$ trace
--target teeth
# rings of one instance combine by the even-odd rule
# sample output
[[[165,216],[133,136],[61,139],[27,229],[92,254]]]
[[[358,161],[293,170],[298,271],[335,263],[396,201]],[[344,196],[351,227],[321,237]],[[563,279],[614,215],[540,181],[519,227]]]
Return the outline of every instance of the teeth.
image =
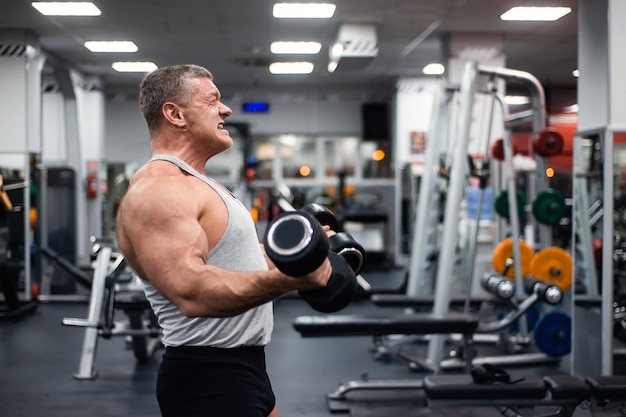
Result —
[[[224,128],[224,124],[218,124],[218,129],[222,130]]]

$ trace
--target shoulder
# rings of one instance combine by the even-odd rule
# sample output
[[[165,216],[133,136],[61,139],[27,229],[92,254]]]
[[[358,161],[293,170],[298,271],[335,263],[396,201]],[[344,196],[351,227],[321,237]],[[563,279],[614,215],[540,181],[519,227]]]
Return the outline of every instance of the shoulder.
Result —
[[[172,210],[179,211],[193,210],[198,194],[195,189],[195,184],[189,178],[176,167],[170,164],[155,162],[141,168],[132,178],[120,208],[120,212],[133,215],[148,214],[151,218],[170,214]]]

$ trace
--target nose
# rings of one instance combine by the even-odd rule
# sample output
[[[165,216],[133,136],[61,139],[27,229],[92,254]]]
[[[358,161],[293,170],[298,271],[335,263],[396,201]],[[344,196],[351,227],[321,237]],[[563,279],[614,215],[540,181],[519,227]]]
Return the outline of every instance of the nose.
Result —
[[[220,114],[224,116],[225,118],[230,116],[231,114],[232,116],[232,109],[224,104],[222,103],[221,102],[220,110]]]

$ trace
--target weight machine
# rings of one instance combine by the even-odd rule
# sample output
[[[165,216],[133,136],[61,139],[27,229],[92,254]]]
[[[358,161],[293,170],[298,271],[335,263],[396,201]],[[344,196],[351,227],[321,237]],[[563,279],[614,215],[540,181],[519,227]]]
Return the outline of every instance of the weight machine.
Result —
[[[4,297],[4,303],[0,311],[0,320],[19,320],[35,312],[37,308],[37,302],[30,297],[30,288],[26,289],[30,284],[25,272],[23,276],[24,294],[24,299],[20,299],[20,293],[19,289],[21,273],[24,269],[25,264],[31,261],[27,258],[20,256],[20,252],[24,252],[23,247],[20,251],[20,246],[26,243],[18,238],[25,233],[21,233],[23,224],[26,220],[25,211],[25,205],[21,204],[23,199],[18,199],[20,205],[15,205],[9,193],[13,193],[13,197],[19,197],[19,193],[28,188],[28,183],[20,181],[5,185],[4,178],[0,173],[0,196],[1,200],[0,209],[0,288]]]
[[[96,249],[88,313],[87,318],[66,318],[62,320],[63,325],[81,327],[85,328],[78,370],[74,377],[81,380],[98,378],[94,367],[99,336],[108,340],[114,336],[123,336],[128,338],[136,359],[140,363],[146,362],[161,345],[161,332],[136,275],[127,270],[124,258],[121,253],[114,252],[110,246],[95,245]],[[115,320],[115,310],[122,310],[127,315],[127,320]]]

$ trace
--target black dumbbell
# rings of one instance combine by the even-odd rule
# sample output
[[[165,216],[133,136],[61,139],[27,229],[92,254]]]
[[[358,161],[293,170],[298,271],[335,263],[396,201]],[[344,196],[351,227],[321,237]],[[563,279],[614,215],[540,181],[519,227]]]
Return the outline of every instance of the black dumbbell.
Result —
[[[325,206],[321,204],[317,203],[311,203],[304,206],[301,210],[311,215],[319,221],[322,225],[326,225],[330,227],[330,229],[336,232],[339,230],[339,224],[338,220],[334,214]]]
[[[329,258],[332,268],[332,274],[329,281],[325,287],[307,291],[299,291],[301,297],[307,301],[315,310],[326,313],[339,311],[348,305],[355,296],[357,289],[357,282],[354,272],[346,260],[341,256],[329,251],[330,247],[329,240],[320,223],[311,215],[305,212],[283,212],[269,224],[264,236],[264,244],[267,255],[272,261],[283,273],[293,276],[303,276],[317,269],[325,259]]]
[[[363,268],[365,251],[362,245],[360,245],[348,232],[337,232],[329,238],[330,247],[330,251],[341,255],[348,263],[357,276]]]
[[[336,217],[327,207],[317,203],[311,203],[304,206],[301,210],[311,215],[323,225],[328,225],[336,234],[330,237],[330,250],[342,256],[348,263],[357,275],[361,272],[364,264],[365,250],[349,233],[343,231],[339,231],[339,223]]]

